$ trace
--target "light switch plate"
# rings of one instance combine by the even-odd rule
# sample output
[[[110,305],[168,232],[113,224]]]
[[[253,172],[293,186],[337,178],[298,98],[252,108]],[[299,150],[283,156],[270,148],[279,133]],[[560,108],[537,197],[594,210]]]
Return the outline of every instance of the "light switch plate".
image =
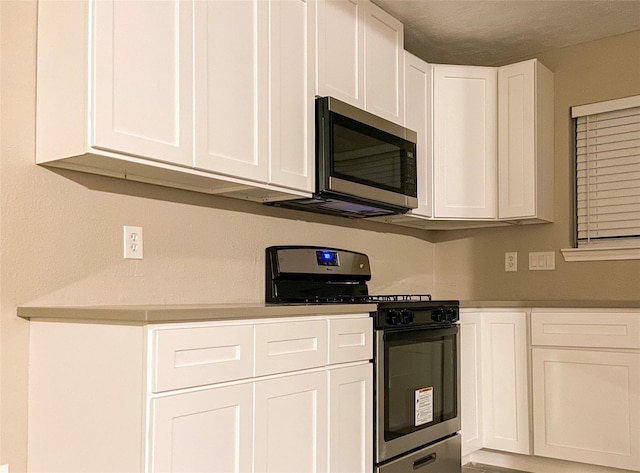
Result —
[[[555,254],[554,250],[549,252],[529,252],[529,270],[535,271],[538,270],[555,270]]]

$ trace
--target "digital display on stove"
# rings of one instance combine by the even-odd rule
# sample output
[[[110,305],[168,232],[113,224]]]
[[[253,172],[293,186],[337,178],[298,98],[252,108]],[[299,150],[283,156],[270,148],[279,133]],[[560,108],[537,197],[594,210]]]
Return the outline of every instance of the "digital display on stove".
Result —
[[[327,266],[339,266],[338,253],[334,251],[320,250],[322,251],[316,251],[318,265]]]

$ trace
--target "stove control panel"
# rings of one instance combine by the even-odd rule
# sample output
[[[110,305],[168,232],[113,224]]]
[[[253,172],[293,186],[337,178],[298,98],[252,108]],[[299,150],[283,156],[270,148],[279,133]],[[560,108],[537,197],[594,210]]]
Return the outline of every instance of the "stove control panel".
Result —
[[[457,304],[453,305],[440,305],[429,303],[413,302],[415,303],[401,303],[391,306],[379,307],[378,311],[372,314],[375,320],[375,325],[376,329],[392,329],[397,330],[422,327],[432,327],[449,326],[455,323],[459,320],[459,307]]]

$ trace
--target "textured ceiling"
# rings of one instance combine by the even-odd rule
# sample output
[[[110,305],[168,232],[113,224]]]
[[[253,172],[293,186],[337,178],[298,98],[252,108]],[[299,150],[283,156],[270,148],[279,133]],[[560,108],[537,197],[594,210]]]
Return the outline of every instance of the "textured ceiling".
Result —
[[[479,65],[501,65],[531,56],[546,50],[563,47],[632,31],[640,30],[640,0],[374,0],[372,1],[403,22],[405,29],[405,49],[428,62],[437,63]]]

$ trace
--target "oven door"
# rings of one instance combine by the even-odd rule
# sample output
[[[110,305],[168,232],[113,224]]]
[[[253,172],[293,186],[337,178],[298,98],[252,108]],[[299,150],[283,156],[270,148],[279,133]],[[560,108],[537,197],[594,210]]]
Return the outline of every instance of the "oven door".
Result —
[[[453,434],[460,430],[459,336],[458,326],[432,329],[377,330],[375,362],[376,388],[376,462],[379,463]]]

